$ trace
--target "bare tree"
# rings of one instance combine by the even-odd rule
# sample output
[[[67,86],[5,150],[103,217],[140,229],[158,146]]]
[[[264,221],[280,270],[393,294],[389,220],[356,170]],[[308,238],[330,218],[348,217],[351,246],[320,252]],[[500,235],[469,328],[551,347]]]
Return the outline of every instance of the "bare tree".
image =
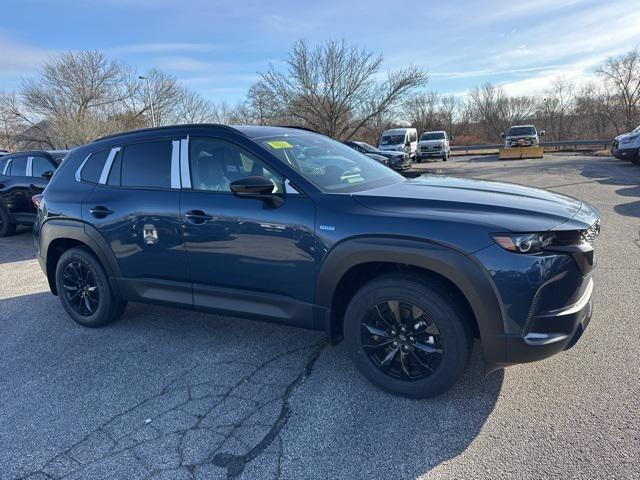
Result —
[[[608,58],[602,66],[596,71],[603,79],[610,93],[616,97],[620,105],[623,115],[623,124],[626,130],[630,130],[636,127],[640,121],[640,50],[637,48],[625,54],[620,56]]]
[[[570,138],[575,121],[575,85],[562,76],[558,76],[552,82],[551,87],[545,90],[541,106],[542,114],[545,124],[545,128],[553,140],[558,141]]]
[[[426,74],[416,68],[410,67],[388,74],[385,80],[378,82],[377,77],[383,61],[382,57],[349,45],[344,42],[328,41],[311,50],[304,41],[298,41],[294,45],[287,60],[287,71],[279,71],[272,65],[268,71],[261,75],[258,88],[282,109],[290,119],[337,139],[349,139],[366,125],[368,121],[381,113],[398,107],[414,89],[425,84],[427,79]]]

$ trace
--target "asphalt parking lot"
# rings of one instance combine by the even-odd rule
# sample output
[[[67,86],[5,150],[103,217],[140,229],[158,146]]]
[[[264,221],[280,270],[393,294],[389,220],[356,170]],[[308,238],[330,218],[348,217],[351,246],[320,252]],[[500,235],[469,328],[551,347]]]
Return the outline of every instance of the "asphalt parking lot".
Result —
[[[574,349],[542,362],[514,367],[485,376],[477,344],[465,378],[448,394],[431,400],[409,400],[388,395],[371,386],[352,366],[342,345],[327,347],[322,334],[282,326],[143,305],[130,304],[122,320],[102,329],[86,329],[74,323],[64,312],[57,298],[51,295],[35,258],[29,230],[0,241],[0,479],[185,478],[309,479],[464,478],[640,478],[640,167],[613,158],[558,154],[535,160],[498,161],[493,157],[462,157],[418,166],[424,172],[512,182],[544,188],[583,199],[600,208],[603,230],[598,242],[594,317],[585,335]]]

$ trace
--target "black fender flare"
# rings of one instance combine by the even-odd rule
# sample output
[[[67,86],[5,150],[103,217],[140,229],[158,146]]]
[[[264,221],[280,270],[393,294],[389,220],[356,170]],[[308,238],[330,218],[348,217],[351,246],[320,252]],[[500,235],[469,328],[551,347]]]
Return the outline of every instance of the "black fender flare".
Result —
[[[40,228],[40,237],[39,241],[40,249],[40,254],[46,266],[49,248],[55,240],[64,239],[76,240],[88,246],[104,267],[111,284],[111,287],[117,291],[117,286],[111,279],[120,277],[120,270],[115,257],[106,241],[95,228],[81,221],[67,218],[52,218],[43,222]],[[52,284],[52,275],[47,269],[46,273],[49,280],[51,290],[55,293],[55,284]]]
[[[499,354],[504,351],[505,346],[503,320],[503,313],[497,292],[488,271],[473,258],[456,249],[434,242],[398,237],[359,237],[338,243],[327,255],[320,268],[315,294],[315,305],[331,310],[334,293],[344,274],[357,265],[372,262],[384,262],[404,264],[432,271],[451,281],[465,296],[475,316],[486,358],[491,356],[488,352]],[[330,324],[325,329],[329,335],[335,335]]]

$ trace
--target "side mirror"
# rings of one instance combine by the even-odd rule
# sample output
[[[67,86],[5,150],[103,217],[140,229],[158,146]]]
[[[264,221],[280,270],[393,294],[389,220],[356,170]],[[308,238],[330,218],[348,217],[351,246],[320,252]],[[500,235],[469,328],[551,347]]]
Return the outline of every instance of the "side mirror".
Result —
[[[449,138],[449,141],[452,142],[455,140],[455,136],[451,135]]]
[[[280,207],[284,202],[283,198],[273,193],[274,184],[270,180],[263,176],[249,176],[234,181],[230,183],[230,188],[234,195],[245,198],[261,199],[270,206],[274,208]]]
[[[504,132],[503,132],[499,135],[503,138],[507,137],[506,136],[506,133]]]
[[[544,136],[545,134],[545,130],[541,130],[538,132],[538,136]]]
[[[41,177],[47,179],[48,181],[52,177],[54,172],[52,171],[46,171],[41,174]]]

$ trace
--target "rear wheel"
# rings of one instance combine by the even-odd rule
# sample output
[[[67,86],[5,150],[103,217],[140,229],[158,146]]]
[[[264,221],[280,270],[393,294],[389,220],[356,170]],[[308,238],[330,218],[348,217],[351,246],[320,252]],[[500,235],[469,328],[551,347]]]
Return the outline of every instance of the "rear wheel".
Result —
[[[114,321],[122,315],[126,307],[126,302],[117,299],[111,289],[105,272],[101,264],[91,252],[84,248],[73,248],[63,253],[56,267],[56,288],[62,304],[67,313],[77,322],[88,327],[99,327]]]
[[[9,222],[9,215],[3,207],[0,207],[0,237],[3,237],[12,235],[16,232],[17,224]]]
[[[386,391],[408,397],[421,398],[435,396],[448,390],[464,372],[471,352],[472,336],[469,321],[456,306],[455,299],[444,287],[430,284],[419,276],[410,274],[388,274],[372,280],[356,293],[346,309],[344,324],[344,334],[350,355],[360,372],[373,383]]]

